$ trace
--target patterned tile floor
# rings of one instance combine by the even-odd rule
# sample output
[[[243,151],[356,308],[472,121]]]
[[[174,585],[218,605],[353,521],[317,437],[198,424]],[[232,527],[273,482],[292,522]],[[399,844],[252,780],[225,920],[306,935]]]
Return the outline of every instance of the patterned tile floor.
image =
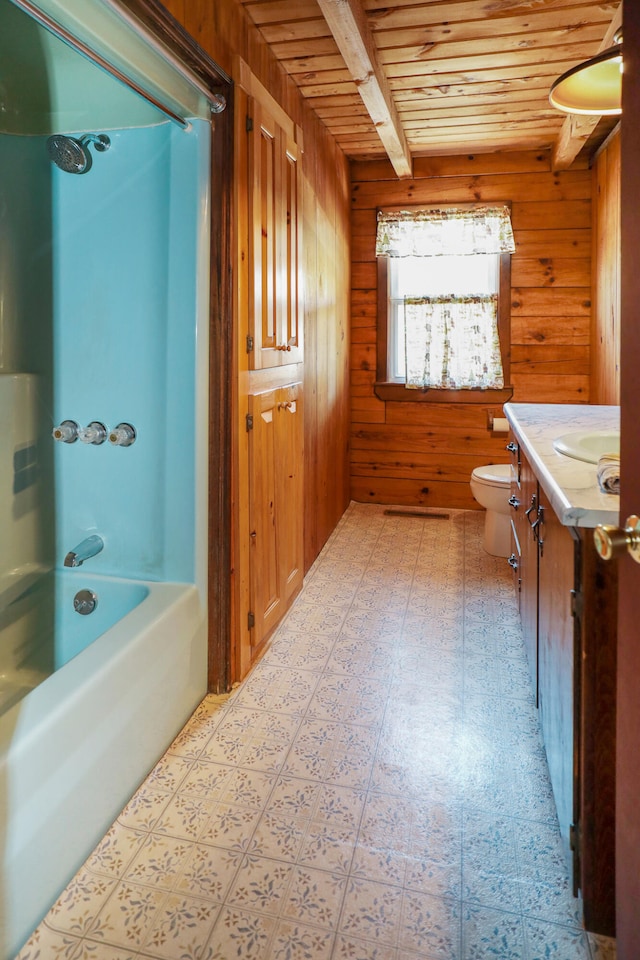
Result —
[[[523,649],[510,577],[505,563],[482,552],[482,514],[449,510],[448,519],[391,518],[378,506],[352,504],[309,574],[301,594],[263,659],[223,705],[207,697],[19,954],[19,960],[152,960],[572,960],[613,960],[615,943],[582,932],[579,903],[571,895]]]

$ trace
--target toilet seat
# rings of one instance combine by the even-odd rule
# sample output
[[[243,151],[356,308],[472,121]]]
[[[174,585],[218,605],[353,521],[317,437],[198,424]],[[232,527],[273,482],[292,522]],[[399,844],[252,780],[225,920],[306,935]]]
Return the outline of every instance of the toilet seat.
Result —
[[[488,486],[499,488],[504,488],[509,486],[511,481],[511,466],[508,464],[494,464],[477,467],[472,472],[472,478],[478,482]]]

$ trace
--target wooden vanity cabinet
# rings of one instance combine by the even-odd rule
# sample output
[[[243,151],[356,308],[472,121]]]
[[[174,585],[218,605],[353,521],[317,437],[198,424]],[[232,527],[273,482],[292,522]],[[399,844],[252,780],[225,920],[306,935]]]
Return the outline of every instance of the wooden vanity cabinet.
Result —
[[[522,450],[518,447],[519,475],[514,471],[512,493],[520,503],[512,503],[513,547],[519,549],[520,612],[527,656],[539,710],[541,727],[562,838],[573,876],[574,892],[582,896],[585,929],[613,937],[615,930],[615,697],[617,573],[615,565],[604,563],[595,552],[592,530],[565,526],[558,519]]]

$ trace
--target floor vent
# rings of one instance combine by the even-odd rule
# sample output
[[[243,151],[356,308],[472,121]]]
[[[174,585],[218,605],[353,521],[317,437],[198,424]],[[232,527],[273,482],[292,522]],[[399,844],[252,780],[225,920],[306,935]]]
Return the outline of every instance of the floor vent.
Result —
[[[408,517],[426,519],[450,519],[449,513],[442,513],[424,510],[410,508],[404,509],[400,508],[384,509],[384,516],[403,517]]]

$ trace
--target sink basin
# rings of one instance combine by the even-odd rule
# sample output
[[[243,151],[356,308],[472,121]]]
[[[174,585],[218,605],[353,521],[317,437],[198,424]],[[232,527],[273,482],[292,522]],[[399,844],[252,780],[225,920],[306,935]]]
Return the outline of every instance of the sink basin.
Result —
[[[553,440],[553,448],[559,453],[569,457],[589,463],[597,464],[600,457],[606,453],[619,454],[620,446],[620,435],[618,430],[596,430],[594,431],[579,431],[563,435]]]

